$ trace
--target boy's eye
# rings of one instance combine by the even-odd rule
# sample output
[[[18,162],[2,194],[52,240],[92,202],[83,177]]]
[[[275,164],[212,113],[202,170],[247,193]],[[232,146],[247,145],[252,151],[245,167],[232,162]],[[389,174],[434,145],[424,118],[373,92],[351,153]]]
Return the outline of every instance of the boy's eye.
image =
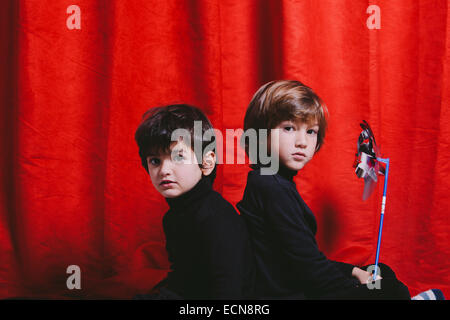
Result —
[[[179,162],[183,161],[184,159],[184,157],[182,153],[178,153],[180,154],[175,155],[173,159],[174,161]]]
[[[148,162],[150,164],[154,166],[156,166],[160,164],[160,160],[157,158],[150,158]]]
[[[318,134],[318,131],[313,129],[309,129],[308,132],[308,134],[314,134],[314,135]]]
[[[284,126],[284,130],[287,131],[292,131],[294,129],[293,126]]]

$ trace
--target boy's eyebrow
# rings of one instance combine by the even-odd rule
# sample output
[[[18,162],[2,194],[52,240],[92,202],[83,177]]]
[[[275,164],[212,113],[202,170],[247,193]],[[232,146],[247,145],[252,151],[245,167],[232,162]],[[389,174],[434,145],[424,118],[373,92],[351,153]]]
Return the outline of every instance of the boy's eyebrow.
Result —
[[[159,157],[161,154],[161,152],[159,151],[153,151],[148,153],[147,152],[147,157],[151,156],[155,157]]]
[[[292,120],[284,120],[280,122],[279,125],[283,124],[284,123],[289,123],[293,124],[296,123]]]

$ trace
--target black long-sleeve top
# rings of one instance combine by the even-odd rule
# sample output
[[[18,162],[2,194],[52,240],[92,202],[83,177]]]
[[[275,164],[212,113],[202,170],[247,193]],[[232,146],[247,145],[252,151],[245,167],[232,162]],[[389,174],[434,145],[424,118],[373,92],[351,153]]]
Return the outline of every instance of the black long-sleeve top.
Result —
[[[252,264],[251,247],[246,225],[242,218],[231,205],[217,192],[213,190],[211,178],[204,177],[190,190],[177,198],[165,198],[170,208],[163,217],[163,227],[166,238],[166,247],[171,265],[171,270],[164,282],[169,290],[186,299],[240,299],[248,297],[252,288]]]
[[[255,295],[264,298],[318,298],[329,295],[330,293],[348,290],[353,291],[359,286],[358,280],[352,277],[352,265],[329,260],[318,248],[315,238],[317,227],[315,217],[298,192],[293,178],[297,172],[281,167],[276,175],[261,175],[260,168],[249,172],[243,198],[236,206],[246,221],[252,242],[256,266]]]

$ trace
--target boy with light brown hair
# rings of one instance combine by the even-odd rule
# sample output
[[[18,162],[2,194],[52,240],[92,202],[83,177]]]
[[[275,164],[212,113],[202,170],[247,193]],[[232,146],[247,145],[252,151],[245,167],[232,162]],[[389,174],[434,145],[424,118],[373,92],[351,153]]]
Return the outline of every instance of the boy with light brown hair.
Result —
[[[407,287],[397,280],[393,271],[386,265],[380,264],[381,285],[371,283],[371,274],[365,270],[368,266],[360,268],[349,264],[330,260],[319,250],[315,238],[317,227],[316,220],[313,213],[300,196],[293,178],[314,156],[320,149],[323,144],[327,125],[327,109],[321,99],[307,86],[298,81],[281,80],[267,83],[256,92],[248,107],[244,121],[244,131],[251,129],[265,129],[270,131],[268,141],[258,141],[257,146],[266,143],[272,155],[277,153],[279,162],[279,171],[274,175],[260,174],[264,166],[258,159],[251,166],[253,170],[249,172],[243,199],[236,205],[246,221],[252,241],[256,264],[255,296],[263,298],[313,299],[409,299],[410,295]],[[253,146],[244,139],[244,143],[247,155]]]

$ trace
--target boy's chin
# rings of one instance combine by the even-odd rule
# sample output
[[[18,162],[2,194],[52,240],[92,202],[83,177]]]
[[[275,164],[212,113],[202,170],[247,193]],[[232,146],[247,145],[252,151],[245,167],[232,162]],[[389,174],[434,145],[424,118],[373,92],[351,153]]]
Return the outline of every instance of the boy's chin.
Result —
[[[291,161],[293,162],[289,162],[282,165],[285,165],[283,166],[290,170],[297,171],[301,170],[306,164],[307,163],[303,162]]]
[[[165,198],[175,198],[181,195],[181,191],[173,189],[168,189],[170,190],[166,190],[160,191],[160,194]]]

